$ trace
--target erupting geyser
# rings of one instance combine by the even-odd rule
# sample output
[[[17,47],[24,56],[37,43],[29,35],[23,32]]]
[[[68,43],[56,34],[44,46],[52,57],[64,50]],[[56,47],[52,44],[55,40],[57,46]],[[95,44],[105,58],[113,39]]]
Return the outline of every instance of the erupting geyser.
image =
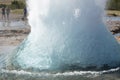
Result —
[[[105,67],[116,67],[120,65],[120,46],[111,34],[106,28],[104,23],[103,22],[102,18],[104,14],[104,7],[101,7],[99,3],[97,2],[99,1],[104,2],[101,0],[28,0],[28,7],[29,13],[28,20],[29,18],[29,23],[31,26],[31,32],[27,39],[22,43],[16,52],[11,59],[11,64],[14,68],[25,69],[30,69],[49,70],[78,69],[93,68],[91,67],[98,69]]]

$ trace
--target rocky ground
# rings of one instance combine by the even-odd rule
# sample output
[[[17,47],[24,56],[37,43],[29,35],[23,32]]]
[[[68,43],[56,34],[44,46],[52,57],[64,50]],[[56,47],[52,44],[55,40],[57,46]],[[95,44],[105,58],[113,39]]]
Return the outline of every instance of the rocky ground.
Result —
[[[106,24],[107,24],[109,29],[112,33],[113,35],[116,34],[120,33],[120,21],[107,21]]]
[[[114,35],[118,42],[120,42],[120,34],[119,36],[120,32],[120,20],[118,21],[106,21],[107,27],[113,35]]]

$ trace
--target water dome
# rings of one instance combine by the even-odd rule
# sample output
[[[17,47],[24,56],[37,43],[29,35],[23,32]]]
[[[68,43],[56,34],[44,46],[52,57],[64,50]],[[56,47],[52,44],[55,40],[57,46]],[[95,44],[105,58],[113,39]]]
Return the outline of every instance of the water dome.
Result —
[[[10,59],[11,66],[17,69],[22,69],[29,70],[27,69],[38,70],[64,70],[91,69],[98,70],[102,68],[109,68],[116,67],[120,65],[120,47],[118,43],[109,31],[107,30],[106,26],[103,21],[104,11],[104,7],[101,7],[99,3],[97,2],[101,0],[28,0],[27,2],[28,6],[29,16],[28,16],[30,27],[31,25],[31,32],[27,38],[23,41],[16,51],[12,56],[11,61]]]

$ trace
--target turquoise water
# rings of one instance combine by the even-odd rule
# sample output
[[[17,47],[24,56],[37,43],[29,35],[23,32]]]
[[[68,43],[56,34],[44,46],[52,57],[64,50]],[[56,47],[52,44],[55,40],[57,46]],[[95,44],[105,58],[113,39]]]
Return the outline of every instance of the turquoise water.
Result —
[[[31,27],[31,32],[29,35],[16,50],[16,52],[11,56],[10,65],[11,66],[16,69],[21,70],[29,70],[33,69],[33,71],[38,70],[42,71],[46,70],[48,71],[65,70],[63,71],[70,70],[78,70],[87,69],[98,70],[106,68],[111,68],[118,67],[120,63],[120,46],[114,37],[106,28],[106,26],[103,21],[104,13],[104,7],[106,6],[101,3],[105,3],[105,1],[91,0],[76,0],[72,1],[68,0],[64,1],[58,0],[38,0],[32,1],[34,0],[28,0],[27,5],[28,3],[28,13],[29,11],[28,21]]]
[[[20,71],[16,70],[12,70],[0,69],[0,80],[5,80],[3,79],[10,80],[112,80],[110,79],[115,80],[119,80],[120,78],[119,74],[120,75],[119,71],[120,72],[119,68],[115,68],[117,69],[113,69],[106,71],[73,71],[69,72],[71,71],[64,72],[52,73],[48,72],[50,73],[42,72],[37,73],[35,72],[29,72],[22,70]],[[5,55],[4,55],[0,57],[1,59],[4,58]],[[16,23],[17,22],[13,23],[16,24]],[[1,61],[0,63],[2,63]],[[3,61],[4,63],[4,60]]]
[[[96,80],[102,80],[119,79],[119,72],[120,70],[118,66],[119,66],[120,60],[120,46],[111,33],[107,30],[105,25],[103,21],[104,9],[97,1],[98,0],[74,0],[73,2],[69,0],[62,1],[60,0],[28,0],[28,9],[30,9],[29,14],[29,18],[28,16],[30,27],[31,25],[31,32],[30,34],[18,48],[12,54],[7,56],[3,56],[3,59],[0,58],[1,63],[0,64],[3,64],[3,67],[1,67],[0,72],[0,79],[13,80]],[[86,70],[87,71],[77,70],[81,68],[90,69],[92,68],[92,71]],[[113,68],[105,71],[103,68],[110,68],[112,67],[116,67],[118,68]],[[101,71],[94,71],[99,68],[103,70]],[[10,25],[14,26],[14,23]],[[37,12],[39,13],[34,13]]]

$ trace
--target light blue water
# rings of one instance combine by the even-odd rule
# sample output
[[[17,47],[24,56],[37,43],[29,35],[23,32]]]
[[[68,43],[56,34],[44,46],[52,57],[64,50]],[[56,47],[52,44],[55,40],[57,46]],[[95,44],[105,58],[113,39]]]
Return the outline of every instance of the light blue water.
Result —
[[[29,25],[25,22],[23,21],[1,21],[0,24],[0,28],[7,28],[5,27],[12,28],[10,27],[19,28],[24,28]]]
[[[35,70],[46,70],[50,71],[59,70],[75,70],[83,68],[90,68],[94,69],[115,67],[119,66],[120,62],[120,47],[118,43],[114,38],[111,33],[107,30],[105,25],[103,21],[104,9],[98,2],[98,0],[76,0],[72,1],[68,0],[63,1],[59,0],[32,0],[28,0],[28,7],[29,13],[28,20],[29,18],[29,23],[31,26],[31,32],[27,39],[21,44],[12,57],[9,63],[16,69]],[[105,1],[100,1],[103,2]]]
[[[120,21],[120,17],[105,17],[106,20],[111,21]]]
[[[114,67],[115,66],[117,67],[120,62],[120,50],[119,45],[109,31],[108,32],[102,20],[104,9],[100,5],[98,2],[99,1],[103,3],[105,1],[97,0],[76,0],[72,1],[68,0],[60,1],[62,0],[28,0],[29,17],[29,23],[31,26],[32,30],[30,34],[24,42],[16,49],[14,53],[7,56],[0,57],[0,63],[4,64],[3,68],[0,69],[0,80],[5,80],[3,79],[10,80],[97,80],[107,80],[114,79],[119,80],[118,77],[114,77],[114,72],[119,72],[120,68],[109,69],[111,70],[93,71],[83,71],[77,70],[81,68],[85,68],[89,69],[92,68],[92,70],[96,70],[96,67],[99,68],[103,66],[104,64],[104,68]],[[104,73],[113,73],[113,75],[107,75]],[[47,69],[47,72],[42,71]],[[119,75],[119,73],[118,74],[115,75]],[[41,71],[38,70],[43,70]]]

